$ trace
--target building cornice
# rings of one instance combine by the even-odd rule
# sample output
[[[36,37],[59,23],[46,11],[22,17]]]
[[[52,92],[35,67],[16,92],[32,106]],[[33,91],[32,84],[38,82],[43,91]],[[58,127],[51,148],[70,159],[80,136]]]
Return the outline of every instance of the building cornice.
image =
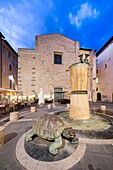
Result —
[[[5,38],[1,32],[0,33],[0,37],[4,39]]]
[[[2,40],[10,49],[18,58],[18,54],[17,53],[6,40]]]
[[[106,47],[113,41],[113,35],[101,48],[97,51],[96,56],[97,56],[102,52],[103,52]]]

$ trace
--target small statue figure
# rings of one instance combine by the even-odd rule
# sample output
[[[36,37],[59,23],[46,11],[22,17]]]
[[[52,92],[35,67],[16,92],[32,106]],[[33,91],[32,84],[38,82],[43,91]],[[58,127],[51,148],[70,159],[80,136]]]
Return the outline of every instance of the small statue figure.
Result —
[[[78,57],[80,57],[80,63],[84,63],[89,64],[88,56],[90,55],[83,53],[85,54],[82,54]]]
[[[31,141],[32,141],[32,139],[33,135],[37,135],[43,138],[44,139],[50,140],[54,140],[54,142],[50,145],[49,150],[50,153],[54,155],[58,154],[58,147],[59,149],[62,145],[62,139],[61,134],[66,138],[71,140],[74,144],[78,143],[78,138],[76,136],[76,131],[74,129],[70,128],[65,128],[64,122],[58,117],[59,116],[48,114],[46,114],[37,119],[36,123],[33,126],[30,132],[26,135],[25,140],[26,142]]]

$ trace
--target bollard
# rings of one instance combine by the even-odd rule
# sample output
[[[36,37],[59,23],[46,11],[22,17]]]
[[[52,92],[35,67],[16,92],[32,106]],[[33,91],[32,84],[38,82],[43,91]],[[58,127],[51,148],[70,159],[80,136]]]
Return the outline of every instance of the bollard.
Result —
[[[70,107],[70,104],[67,104],[67,109],[71,108]]]
[[[4,129],[1,125],[0,127],[0,145],[1,147],[4,143]]]
[[[106,106],[104,105],[102,105],[100,106],[102,111],[106,111]]]
[[[48,109],[52,109],[52,104],[49,104],[48,107]]]
[[[31,107],[31,112],[33,112],[31,113],[36,112],[36,107]]]
[[[10,121],[17,121],[19,118],[19,112],[10,112]]]

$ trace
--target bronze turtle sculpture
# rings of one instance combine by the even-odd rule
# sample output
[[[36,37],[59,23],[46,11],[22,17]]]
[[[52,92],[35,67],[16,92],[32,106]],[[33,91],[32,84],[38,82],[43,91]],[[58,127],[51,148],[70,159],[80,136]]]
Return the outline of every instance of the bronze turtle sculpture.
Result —
[[[76,137],[76,133],[74,129],[70,128],[65,128],[64,122],[63,122],[61,118],[55,115],[50,114],[46,114],[38,118],[36,122],[34,124],[30,132],[26,135],[25,140],[26,142],[31,141],[33,136],[35,135],[39,136],[44,139],[50,140],[54,140],[54,142],[50,145],[49,150],[50,153],[54,155],[56,155],[58,152],[58,147],[59,149],[62,145],[62,139],[61,134],[66,138],[71,139],[72,141],[72,143],[78,143],[78,139]]]

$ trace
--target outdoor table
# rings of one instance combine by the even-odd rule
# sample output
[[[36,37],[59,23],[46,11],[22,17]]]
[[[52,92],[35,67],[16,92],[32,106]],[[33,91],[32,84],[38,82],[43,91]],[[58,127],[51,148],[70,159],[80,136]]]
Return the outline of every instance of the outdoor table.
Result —
[[[22,109],[21,108],[21,102],[18,102],[18,110]]]
[[[26,108],[27,105],[27,102],[24,102]]]
[[[14,103],[14,106],[15,110],[18,110],[18,103]]]
[[[31,102],[27,102],[27,106],[30,107],[31,106]]]
[[[4,113],[5,112],[6,114],[6,106],[2,104],[1,106],[0,104],[0,114]]]
[[[10,111],[12,111],[16,108],[15,107],[14,103],[10,103],[9,105]]]
[[[21,109],[23,107],[24,108],[25,107],[25,103],[23,102],[21,102]]]

